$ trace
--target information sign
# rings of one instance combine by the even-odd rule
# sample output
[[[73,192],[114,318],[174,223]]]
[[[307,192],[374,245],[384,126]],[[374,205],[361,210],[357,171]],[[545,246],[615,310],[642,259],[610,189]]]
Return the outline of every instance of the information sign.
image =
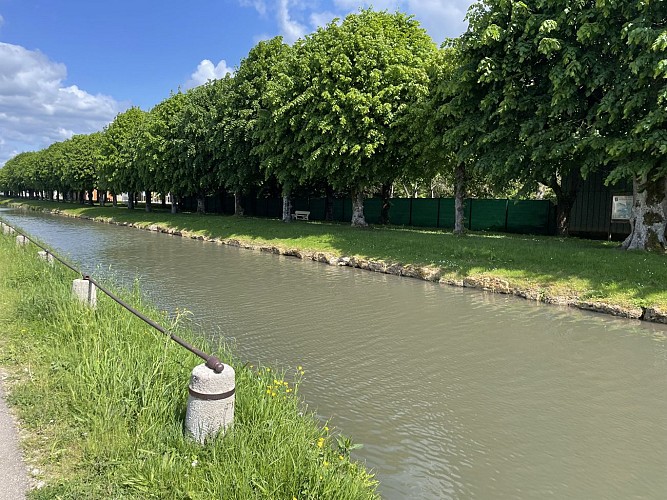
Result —
[[[618,196],[612,196],[612,220],[619,220],[626,221],[630,219],[632,214],[633,196],[625,196],[622,195]]]

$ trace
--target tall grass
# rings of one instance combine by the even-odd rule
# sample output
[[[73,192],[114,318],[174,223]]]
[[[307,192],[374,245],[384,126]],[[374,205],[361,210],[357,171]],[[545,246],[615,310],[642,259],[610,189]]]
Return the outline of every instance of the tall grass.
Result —
[[[17,248],[14,239],[0,234],[0,363],[14,373],[10,401],[17,406],[22,424],[29,432],[27,455],[43,469],[45,485],[31,493],[32,498],[116,498],[329,499],[376,498],[376,483],[363,466],[350,460],[348,446],[336,447],[336,440],[326,427],[320,427],[298,398],[300,374],[277,373],[269,367],[254,368],[240,363],[224,347],[205,345],[202,339],[174,324],[180,334],[207,350],[214,350],[236,370],[236,404],[235,423],[227,433],[201,446],[184,437],[183,428],[188,381],[192,368],[201,361],[125,311],[105,296],[98,296],[98,305],[94,310],[71,298],[71,282],[76,276],[57,264],[53,266],[37,259],[35,247]],[[141,310],[164,323],[170,319],[144,302],[138,293],[125,292],[125,298]]]

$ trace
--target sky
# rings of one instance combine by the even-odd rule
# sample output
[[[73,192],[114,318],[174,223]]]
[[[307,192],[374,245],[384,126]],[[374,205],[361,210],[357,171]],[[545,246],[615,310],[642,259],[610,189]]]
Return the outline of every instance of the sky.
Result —
[[[39,150],[73,135],[101,130],[119,113],[134,105],[148,110],[180,88],[184,90],[232,72],[257,42],[279,35],[289,44],[335,19],[369,6],[377,10],[400,11],[414,15],[437,44],[466,31],[465,15],[472,0],[376,0],[372,2],[353,0],[191,0],[187,2],[171,0],[117,0],[105,2],[89,0],[0,0],[0,166],[18,152]]]

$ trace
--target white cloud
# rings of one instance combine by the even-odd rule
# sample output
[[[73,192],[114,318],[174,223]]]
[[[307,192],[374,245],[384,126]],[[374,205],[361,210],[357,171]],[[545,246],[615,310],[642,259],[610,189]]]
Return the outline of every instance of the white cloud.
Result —
[[[102,95],[93,95],[79,88],[75,85],[63,86],[68,73],[65,65],[51,61],[48,57],[39,51],[32,51],[20,46],[0,42],[0,135],[4,140],[0,145],[0,165],[19,151],[42,149],[52,143],[69,138],[75,133],[88,133],[100,130],[127,106],[118,102],[111,97]]]
[[[414,14],[424,28],[428,31],[431,36],[437,43],[441,43],[447,38],[457,37],[467,29],[467,22],[464,20],[468,9],[473,2],[470,0],[408,0],[407,5],[406,12]]]
[[[261,15],[265,15],[267,11],[266,3],[262,0],[240,0],[240,6],[250,6],[255,8]]]
[[[310,14],[310,21],[315,30],[318,27],[324,27],[330,23],[334,18],[341,18],[340,14],[336,14],[330,11],[326,11],[322,12],[314,12]]]
[[[286,42],[290,43],[322,26],[326,25],[335,17],[343,18],[350,13],[356,12],[361,8],[371,7],[376,10],[386,10],[390,12],[400,11],[413,15],[437,43],[441,43],[445,38],[458,36],[465,31],[467,24],[464,20],[468,8],[474,0],[334,0],[330,2],[311,0],[277,0],[273,6],[270,2],[259,0],[240,0],[241,5],[252,6],[263,15],[272,12],[275,16],[278,31],[282,34]]]
[[[316,2],[313,0],[278,0],[273,2],[269,2],[262,0],[239,0],[240,6],[253,7],[262,16],[270,15],[275,18],[278,32],[283,38],[285,42],[290,44],[314,30],[317,25],[308,25],[304,24],[312,11],[312,7]],[[301,14],[302,20],[296,19],[293,11],[296,9]],[[275,35],[268,35],[263,34],[258,38],[263,39],[271,37]]]
[[[308,33],[308,28],[295,20],[290,16],[289,9],[290,0],[279,0],[277,17],[281,32],[286,43],[291,44]]]
[[[195,72],[191,75],[189,80],[184,85],[186,89],[192,88],[204,84],[210,80],[219,79],[225,76],[225,75],[233,72],[233,70],[227,66],[226,60],[220,60],[217,65],[214,65],[212,61],[204,58],[199,64]]]

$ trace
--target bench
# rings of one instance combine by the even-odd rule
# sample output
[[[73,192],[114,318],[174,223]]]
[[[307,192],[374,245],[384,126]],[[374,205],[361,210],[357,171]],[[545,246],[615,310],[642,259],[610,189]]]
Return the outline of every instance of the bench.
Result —
[[[309,220],[310,211],[301,211],[295,210],[293,214],[292,213],[292,218],[295,220]]]

